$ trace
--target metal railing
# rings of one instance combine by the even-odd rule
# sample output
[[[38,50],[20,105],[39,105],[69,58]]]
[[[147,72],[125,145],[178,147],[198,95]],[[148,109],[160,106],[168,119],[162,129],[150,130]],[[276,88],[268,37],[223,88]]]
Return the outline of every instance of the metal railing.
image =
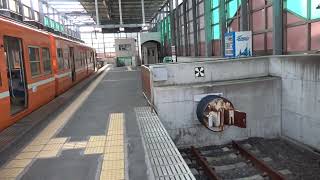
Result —
[[[151,97],[151,72],[149,67],[147,66],[149,65],[142,65],[141,68],[141,72],[142,86],[143,92],[146,97],[148,100],[148,101],[152,102]]]

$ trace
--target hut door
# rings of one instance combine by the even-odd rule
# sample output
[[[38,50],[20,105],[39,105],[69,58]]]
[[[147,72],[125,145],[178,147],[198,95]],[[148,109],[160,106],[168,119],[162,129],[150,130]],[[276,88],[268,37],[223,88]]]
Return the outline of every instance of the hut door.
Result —
[[[149,64],[153,64],[157,63],[157,49],[154,47],[150,48],[148,48],[148,60]]]

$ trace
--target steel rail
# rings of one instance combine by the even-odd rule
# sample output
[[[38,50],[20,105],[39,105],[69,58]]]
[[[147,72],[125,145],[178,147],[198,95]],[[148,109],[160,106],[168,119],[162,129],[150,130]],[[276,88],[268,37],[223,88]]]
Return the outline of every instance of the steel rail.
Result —
[[[197,149],[193,146],[191,146],[191,152],[195,157],[198,164],[202,167],[204,172],[208,177],[211,180],[220,180],[220,179],[217,175],[213,167],[212,169],[207,162],[200,154]]]
[[[232,145],[234,149],[238,150],[241,155],[252,162],[256,168],[264,172],[273,180],[285,180],[286,178],[281,174],[275,170],[273,169],[264,162],[256,157],[256,156],[242,147],[238,142],[234,141],[232,141]]]

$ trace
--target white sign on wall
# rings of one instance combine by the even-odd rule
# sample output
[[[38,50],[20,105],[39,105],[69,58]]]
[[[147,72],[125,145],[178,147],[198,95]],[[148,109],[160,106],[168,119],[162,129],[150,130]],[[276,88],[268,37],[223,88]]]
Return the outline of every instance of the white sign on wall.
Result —
[[[205,72],[204,67],[195,67],[195,77],[204,77],[205,76]]]
[[[250,31],[241,31],[239,32],[234,32],[226,33],[225,36],[225,57],[237,58],[242,57],[251,57],[252,55],[252,32]]]
[[[164,81],[168,80],[168,73],[166,68],[164,67],[151,67],[152,71],[151,69],[153,76],[153,81]]]

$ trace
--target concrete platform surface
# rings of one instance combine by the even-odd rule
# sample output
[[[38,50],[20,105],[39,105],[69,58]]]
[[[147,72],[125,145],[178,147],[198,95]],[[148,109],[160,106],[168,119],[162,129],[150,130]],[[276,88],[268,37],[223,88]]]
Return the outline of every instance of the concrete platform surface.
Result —
[[[90,84],[81,86],[81,91],[78,91],[74,98],[69,99],[68,102],[60,103],[59,108],[45,117],[45,120],[40,122],[24,135],[19,138],[4,150],[0,152],[1,167],[0,170],[0,179],[47,180],[59,180],[118,179],[131,179],[142,180],[150,178],[148,167],[146,163],[145,155],[135,111],[136,107],[146,106],[147,104],[142,93],[140,81],[140,71],[124,67],[120,68],[105,69],[97,78],[92,78]]]

